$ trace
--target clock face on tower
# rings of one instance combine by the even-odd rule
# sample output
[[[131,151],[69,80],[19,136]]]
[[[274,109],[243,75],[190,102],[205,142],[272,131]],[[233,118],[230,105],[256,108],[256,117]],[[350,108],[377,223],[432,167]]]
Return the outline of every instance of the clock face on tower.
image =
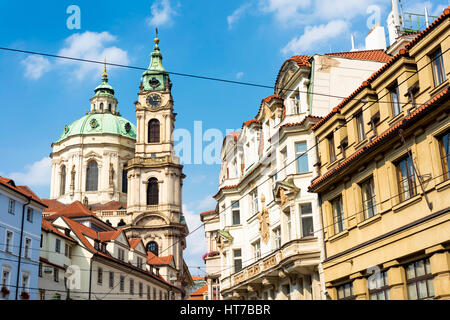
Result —
[[[152,107],[157,107],[161,104],[161,100],[162,100],[160,95],[155,93],[151,93],[147,98],[147,104]]]

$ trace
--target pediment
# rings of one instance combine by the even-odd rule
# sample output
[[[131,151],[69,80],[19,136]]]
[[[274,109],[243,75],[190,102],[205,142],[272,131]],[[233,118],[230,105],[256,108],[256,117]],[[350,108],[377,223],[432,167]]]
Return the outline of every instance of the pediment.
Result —
[[[280,203],[282,207],[286,205],[289,202],[295,199],[295,198],[300,191],[300,189],[296,186],[295,185],[292,180],[287,180],[289,181],[281,181],[277,182],[273,191],[275,202]]]

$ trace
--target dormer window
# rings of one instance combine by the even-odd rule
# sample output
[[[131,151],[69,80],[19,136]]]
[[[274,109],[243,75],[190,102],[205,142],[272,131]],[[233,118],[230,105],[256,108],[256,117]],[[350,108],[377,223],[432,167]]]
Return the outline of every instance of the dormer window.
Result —
[[[99,249],[100,244],[98,240],[94,240],[94,249],[98,251]]]
[[[119,248],[118,251],[118,259],[122,261],[124,261],[124,250]]]

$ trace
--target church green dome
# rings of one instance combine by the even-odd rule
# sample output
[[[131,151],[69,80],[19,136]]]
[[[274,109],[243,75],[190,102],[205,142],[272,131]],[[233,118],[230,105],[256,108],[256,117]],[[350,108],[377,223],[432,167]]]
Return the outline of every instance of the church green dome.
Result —
[[[109,113],[90,113],[70,124],[65,126],[62,134],[57,141],[57,143],[71,136],[79,135],[102,134],[117,134],[129,138],[136,139],[136,129],[135,125],[126,119],[120,116]]]

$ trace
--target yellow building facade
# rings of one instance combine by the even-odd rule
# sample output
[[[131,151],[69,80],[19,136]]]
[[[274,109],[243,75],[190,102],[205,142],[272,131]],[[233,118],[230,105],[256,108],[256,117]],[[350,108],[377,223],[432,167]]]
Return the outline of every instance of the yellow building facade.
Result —
[[[325,284],[330,299],[450,299],[450,166],[449,162],[450,126],[449,78],[450,74],[450,6],[435,21],[419,34],[402,50],[313,127],[318,145],[320,175],[312,181],[309,191],[318,193],[322,219],[325,256],[323,263]]]

